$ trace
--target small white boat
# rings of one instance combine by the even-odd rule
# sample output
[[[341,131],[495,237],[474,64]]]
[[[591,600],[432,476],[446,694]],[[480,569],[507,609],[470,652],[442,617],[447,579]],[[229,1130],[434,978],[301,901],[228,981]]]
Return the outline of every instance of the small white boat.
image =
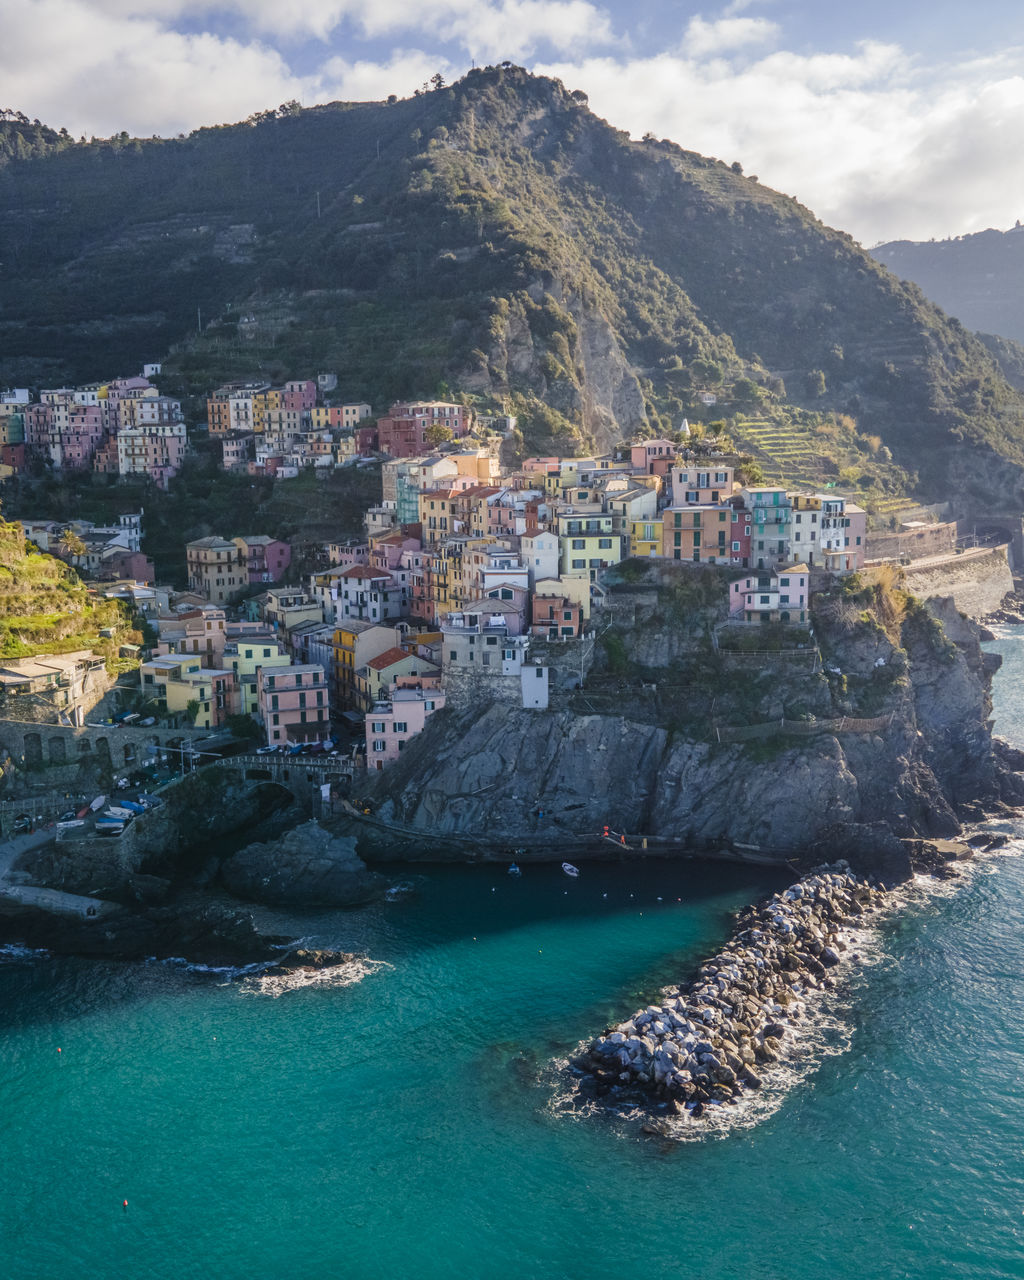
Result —
[[[568,876],[572,878],[578,878],[580,874],[579,869],[571,863],[563,862],[561,865],[563,872]]]
[[[522,872],[518,865],[514,862],[510,864],[508,871],[508,875],[518,878],[522,876]]]

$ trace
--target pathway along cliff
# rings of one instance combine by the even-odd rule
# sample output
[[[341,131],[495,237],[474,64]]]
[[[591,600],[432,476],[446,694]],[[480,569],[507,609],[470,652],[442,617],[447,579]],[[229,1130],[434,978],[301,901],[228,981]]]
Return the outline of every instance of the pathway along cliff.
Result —
[[[758,630],[757,643],[778,645],[776,652],[746,653],[752,629],[723,637],[717,650],[709,643],[709,622],[720,610],[723,576],[712,569],[685,572],[662,564],[637,571],[650,576],[611,592],[593,668],[580,691],[552,645],[553,684],[564,686],[547,711],[524,710],[496,702],[444,709],[386,772],[369,778],[362,801],[373,812],[369,822],[351,814],[339,821],[365,859],[554,860],[567,848],[574,859],[622,854],[599,837],[605,827],[628,834],[631,848],[660,839],[665,852],[699,854],[724,850],[752,858],[846,857],[859,872],[906,878],[911,870],[900,837],[955,837],[964,821],[1024,802],[1024,782],[1017,774],[1024,757],[992,738],[990,684],[1000,659],[981,653],[978,628],[943,598],[921,603],[904,592],[892,567],[848,579],[813,599],[813,632]]]

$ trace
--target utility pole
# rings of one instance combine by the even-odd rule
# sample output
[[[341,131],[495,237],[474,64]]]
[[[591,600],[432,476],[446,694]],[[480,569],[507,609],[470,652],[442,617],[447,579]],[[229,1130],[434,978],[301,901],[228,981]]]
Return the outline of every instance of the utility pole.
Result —
[[[319,190],[316,193],[316,198],[317,216],[319,220],[321,216],[320,194]]]

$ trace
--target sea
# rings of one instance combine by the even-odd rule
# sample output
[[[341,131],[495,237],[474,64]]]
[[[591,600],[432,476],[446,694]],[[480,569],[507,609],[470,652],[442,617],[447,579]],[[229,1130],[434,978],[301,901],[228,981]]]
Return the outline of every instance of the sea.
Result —
[[[733,911],[788,882],[779,871],[709,863],[584,864],[574,880],[553,866],[526,866],[519,880],[499,866],[389,867],[395,887],[386,900],[356,911],[276,915],[263,923],[364,958],[306,985],[170,962],[115,963],[5,950],[0,955],[0,1277],[5,1280],[356,1280],[497,1278],[586,1280],[619,1274],[718,1280],[992,1280],[1024,1274],[1024,824],[990,823],[1011,840],[951,882],[919,881],[901,894],[898,908],[856,941],[863,964],[845,966],[839,990],[815,1011],[793,1053],[750,1104],[660,1133],[644,1132],[644,1116],[580,1106],[565,1064],[575,1048],[685,977],[727,938]],[[996,732],[1024,747],[1024,628],[1004,628],[991,646],[1005,658],[995,686]]]

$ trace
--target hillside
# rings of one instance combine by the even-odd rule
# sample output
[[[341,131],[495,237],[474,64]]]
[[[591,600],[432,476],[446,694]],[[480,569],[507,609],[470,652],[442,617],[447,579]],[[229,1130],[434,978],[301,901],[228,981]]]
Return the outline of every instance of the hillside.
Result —
[[[1024,344],[1024,227],[1019,225],[1004,232],[992,229],[947,240],[926,242],[898,241],[877,245],[870,253],[898,276],[915,282],[927,296],[970,329]]]
[[[92,598],[75,571],[53,556],[38,552],[32,544],[26,544],[20,525],[0,520],[0,658],[21,658],[43,653],[60,653],[89,648],[108,657],[108,667],[116,667],[119,644],[141,643],[142,635],[134,629],[125,607],[120,602]]]
[[[522,420],[524,450],[579,450],[678,427],[681,419],[724,419],[741,448],[757,444],[738,418],[790,434],[813,474],[859,473],[857,453],[878,461],[886,447],[906,473],[918,473],[920,496],[958,495],[966,505],[1024,505],[1024,399],[1002,376],[990,352],[961,326],[804,208],[732,167],[651,138],[636,143],[589,112],[584,95],[514,67],[476,69],[454,85],[402,101],[281,110],[180,138],[76,143],[39,128],[0,169],[0,381],[47,383],[133,369],[168,352],[163,389],[192,395],[227,377],[260,372],[272,379],[336,370],[340,397],[374,402],[454,388],[503,403]],[[881,496],[904,487],[903,473],[877,468],[867,478]]]

